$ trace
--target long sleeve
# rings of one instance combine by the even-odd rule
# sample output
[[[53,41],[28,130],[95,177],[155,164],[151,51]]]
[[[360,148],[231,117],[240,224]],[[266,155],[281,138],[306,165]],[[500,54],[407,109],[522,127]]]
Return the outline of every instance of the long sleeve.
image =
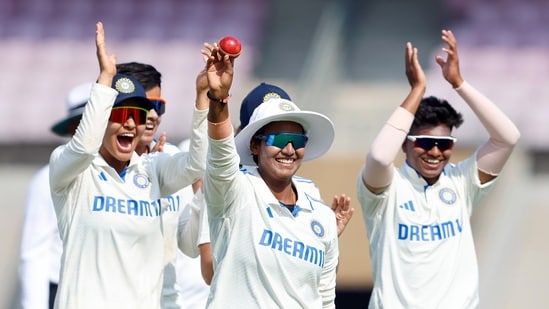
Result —
[[[89,102],[85,107],[83,115],[75,134],[68,144],[60,146],[54,150],[50,158],[50,183],[52,192],[58,192],[64,189],[84,170],[89,166],[98,152],[104,136],[111,110],[117,95],[117,91],[109,87],[99,84],[93,84]]]
[[[477,156],[478,168],[485,173],[492,175],[498,175],[509,157],[515,145],[518,141],[520,137],[520,133],[518,129],[510,119],[490,100],[465,81],[456,91],[466,102],[477,116],[490,135],[489,140],[479,148]]]
[[[37,172],[29,184],[25,206],[19,268],[19,277],[21,285],[21,304],[23,309],[31,309],[48,308],[50,282],[57,283],[59,279],[60,265],[62,250],[62,242],[60,238],[53,204],[50,197],[48,177],[49,170],[46,166]]]
[[[403,142],[415,117],[402,107],[398,107],[390,117],[377,136],[374,141],[367,156],[365,165],[362,176],[364,183],[371,187],[378,188],[386,187],[390,184],[392,177],[394,162],[401,148]]]

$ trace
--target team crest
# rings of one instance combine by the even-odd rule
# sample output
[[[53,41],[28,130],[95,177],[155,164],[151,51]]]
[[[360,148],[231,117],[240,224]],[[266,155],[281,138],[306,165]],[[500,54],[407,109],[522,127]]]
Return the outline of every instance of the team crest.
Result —
[[[444,188],[439,191],[439,197],[442,201],[448,205],[451,205],[455,203],[457,198],[457,196],[455,192],[451,189],[447,188]]]
[[[150,180],[149,179],[146,175],[142,174],[136,174],[133,180],[135,185],[140,188],[145,188],[150,184]]]
[[[118,79],[115,84],[115,89],[120,93],[124,93],[128,94],[129,93],[133,93],[135,90],[135,85],[129,78],[123,77],[119,79]]]
[[[263,98],[263,102],[266,102],[270,100],[271,99],[279,99],[281,98],[279,94],[274,92],[270,92],[266,94],[265,94]]]
[[[324,228],[318,221],[314,220],[311,223],[311,228],[313,232],[316,236],[320,238],[324,237],[325,232],[324,229]]]
[[[280,110],[288,112],[289,111],[293,111],[295,110],[294,106],[289,103],[285,101],[283,101],[279,103],[279,106]]]

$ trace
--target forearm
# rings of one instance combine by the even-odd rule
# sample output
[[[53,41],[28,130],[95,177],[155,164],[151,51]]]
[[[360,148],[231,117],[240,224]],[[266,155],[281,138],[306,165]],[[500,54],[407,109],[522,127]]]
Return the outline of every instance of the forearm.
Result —
[[[233,135],[233,128],[230,120],[229,113],[229,104],[214,100],[210,100],[210,106],[208,116],[208,134],[210,138],[217,140],[221,140],[230,136]]]
[[[208,210],[207,213],[209,217],[216,217],[224,215],[229,207],[233,204],[229,203],[242,188],[238,187],[237,180],[239,172],[239,164],[240,160],[235,148],[233,136],[230,136],[223,140],[209,139],[209,150],[206,171],[204,179],[204,196],[206,205]]]
[[[400,106],[393,113],[387,121],[375,139],[367,156],[366,163],[363,175],[363,180],[366,185],[371,188],[383,188],[388,186],[392,179],[393,167],[393,163],[401,149],[402,144],[407,135],[414,118],[413,114]]]
[[[196,172],[193,176],[193,179],[191,183],[193,183],[202,177],[206,166],[206,158],[208,149],[207,132],[206,120],[208,112],[208,110],[200,110],[195,107],[193,113],[193,118],[191,138],[190,138],[188,163],[185,169],[190,169]]]
[[[116,90],[100,84],[94,84],[91,91],[89,103],[85,107],[81,120],[73,137],[68,144],[60,148],[56,149],[50,158],[50,173],[51,187],[56,191],[64,187],[86,168],[87,168],[99,150],[106,130],[111,109],[117,94]]]
[[[490,135],[490,139],[480,147],[477,156],[477,163],[480,170],[491,175],[498,175],[510,155],[520,136],[520,132],[514,124],[496,105],[466,82],[464,82],[456,91],[468,104],[479,119]]]
[[[511,146],[515,145],[518,141],[520,134],[517,128],[514,124],[493,102],[478,91],[465,81],[460,87],[456,88],[457,93],[463,98],[477,116],[490,135],[490,138],[499,144],[503,144]]]

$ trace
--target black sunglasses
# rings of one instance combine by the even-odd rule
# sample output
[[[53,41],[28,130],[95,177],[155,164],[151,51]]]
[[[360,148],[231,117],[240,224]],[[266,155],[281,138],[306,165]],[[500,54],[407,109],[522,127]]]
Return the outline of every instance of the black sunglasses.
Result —
[[[419,147],[426,151],[430,151],[433,147],[437,146],[440,151],[445,151],[453,148],[457,138],[450,136],[441,136],[419,135],[407,135],[407,139],[413,142],[415,147]]]
[[[162,98],[149,98],[149,100],[153,106],[153,107],[158,115],[160,116],[165,113],[165,107],[166,101]]]

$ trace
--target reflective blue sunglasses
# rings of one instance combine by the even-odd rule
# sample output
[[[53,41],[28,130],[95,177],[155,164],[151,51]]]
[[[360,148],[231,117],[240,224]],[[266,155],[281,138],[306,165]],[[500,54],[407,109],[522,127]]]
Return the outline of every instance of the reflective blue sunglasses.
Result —
[[[431,150],[434,146],[438,147],[440,151],[445,151],[453,148],[457,138],[450,136],[441,136],[419,135],[407,135],[407,139],[413,142],[414,146],[421,148],[426,151]]]
[[[259,135],[255,136],[256,139],[264,140],[267,145],[276,147],[282,149],[289,143],[292,143],[294,149],[299,149],[305,147],[308,140],[307,136],[303,134],[293,133],[271,133],[273,134]]]
[[[156,112],[159,116],[160,116],[165,113],[165,107],[166,101],[162,98],[148,98]]]

